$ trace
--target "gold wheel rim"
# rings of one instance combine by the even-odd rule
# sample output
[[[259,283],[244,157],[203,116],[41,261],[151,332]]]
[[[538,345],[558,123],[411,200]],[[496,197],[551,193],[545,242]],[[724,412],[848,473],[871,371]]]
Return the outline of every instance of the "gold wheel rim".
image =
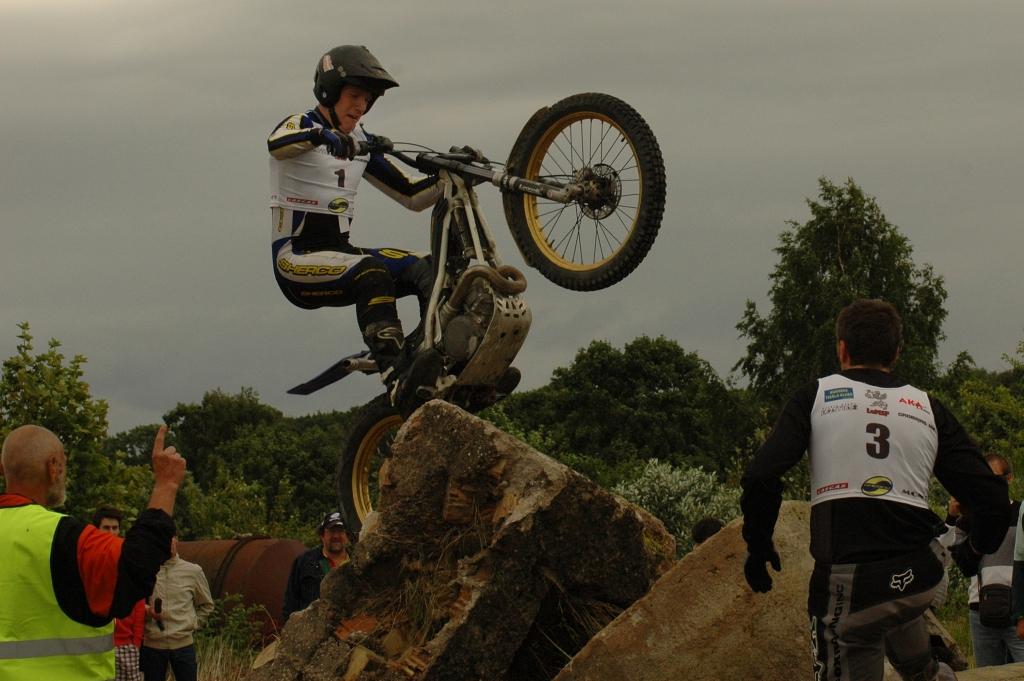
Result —
[[[374,463],[379,457],[386,456],[384,449],[390,450],[390,442],[386,440],[387,436],[397,431],[403,421],[399,415],[391,415],[377,422],[368,432],[361,441],[354,460],[351,481],[351,494],[358,518],[361,522],[373,509],[373,502],[371,494],[371,477],[375,472]]]
[[[626,155],[631,176],[622,181],[622,198],[630,198],[625,215],[616,208],[613,222],[607,226],[582,215],[578,204],[571,203],[559,208],[557,203],[526,194],[522,196],[524,212],[531,238],[546,259],[566,270],[588,272],[604,266],[620,253],[637,226],[642,198],[643,179],[636,148],[619,124],[604,114],[588,111],[570,113],[550,125],[535,147],[527,164],[525,178],[534,180],[543,175],[569,175],[590,163],[603,150],[594,146],[593,122],[601,124],[599,144],[608,143],[612,154]],[[562,235],[554,223],[560,220],[563,212],[574,206],[576,215],[574,226]],[[552,160],[553,168],[546,161],[550,149],[565,145],[571,148],[570,154],[558,148],[560,160]],[[581,243],[584,230],[583,221],[593,222],[593,236],[589,244]],[[573,139],[578,133],[580,145],[587,144],[589,149],[572,150]],[[584,260],[585,250],[590,250],[593,255],[589,262]],[[613,131],[615,139],[607,140]],[[554,173],[555,168],[563,172]]]

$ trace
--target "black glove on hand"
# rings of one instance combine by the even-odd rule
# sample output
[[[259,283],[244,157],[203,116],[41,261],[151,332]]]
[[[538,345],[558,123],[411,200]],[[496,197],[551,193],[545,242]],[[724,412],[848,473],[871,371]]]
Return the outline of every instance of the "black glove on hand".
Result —
[[[767,569],[766,563],[770,563],[775,572],[781,572],[781,563],[779,555],[772,546],[767,553],[748,553],[744,567],[744,574],[747,582],[754,592],[765,593],[772,589],[772,579]]]
[[[393,142],[388,137],[374,134],[370,139],[370,143],[375,147],[377,151],[392,151],[394,147]]]
[[[325,128],[320,128],[320,143],[328,149],[333,156],[350,160],[354,158],[358,152],[358,141],[352,136],[339,131]]]
[[[467,145],[461,146],[463,147],[452,149],[455,151],[468,154],[472,157],[472,161],[484,164],[489,163],[489,161],[483,154],[480,149]]]

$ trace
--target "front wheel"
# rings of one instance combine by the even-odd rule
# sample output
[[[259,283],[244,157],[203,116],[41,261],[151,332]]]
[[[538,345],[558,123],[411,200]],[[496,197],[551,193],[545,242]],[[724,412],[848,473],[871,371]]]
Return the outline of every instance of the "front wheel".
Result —
[[[390,447],[403,420],[397,409],[391,405],[386,394],[377,397],[365,406],[356,419],[339,460],[336,477],[340,508],[345,518],[347,528],[353,537],[357,537],[365,518],[378,502],[379,496],[378,474],[382,463],[390,454]]]
[[[561,287],[589,292],[613,285],[633,271],[647,255],[660,227],[665,201],[665,171],[659,144],[644,119],[627,103],[604,93],[575,94],[535,113],[522,129],[506,162],[509,173],[535,181],[547,179],[583,186],[583,194],[574,202],[565,204],[527,194],[506,193],[503,198],[507,222],[526,262]]]

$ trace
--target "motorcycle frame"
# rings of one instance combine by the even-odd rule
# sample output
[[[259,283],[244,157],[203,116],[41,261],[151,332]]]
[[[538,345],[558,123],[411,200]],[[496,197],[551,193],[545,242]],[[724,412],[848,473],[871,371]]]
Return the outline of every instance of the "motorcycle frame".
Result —
[[[436,272],[432,290],[422,322],[424,332],[420,348],[424,350],[441,345],[446,321],[440,295],[447,289],[450,293],[459,282],[453,279],[447,269],[452,226],[461,217],[472,244],[463,244],[464,256],[495,270],[503,265],[498,253],[491,229],[480,207],[478,197],[470,181],[455,171],[440,169],[438,175],[445,207],[443,215],[434,215],[431,222],[432,244],[437,244],[434,255]],[[456,375],[446,376],[438,387],[439,394],[456,385],[492,385],[511,364],[526,337],[533,316],[520,293],[503,293],[486,284],[491,291],[494,307],[486,332],[465,367]],[[465,268],[459,278],[468,276],[470,268]],[[433,239],[434,230],[439,230],[439,238]]]

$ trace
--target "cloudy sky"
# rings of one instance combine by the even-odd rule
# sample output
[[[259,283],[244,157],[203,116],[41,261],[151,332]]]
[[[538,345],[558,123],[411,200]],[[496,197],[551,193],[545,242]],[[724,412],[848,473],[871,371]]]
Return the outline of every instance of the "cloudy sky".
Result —
[[[759,0],[483,1],[271,2],[264,0],[0,0],[0,205],[2,209],[0,357],[13,355],[19,321],[29,321],[39,349],[55,336],[69,354],[83,353],[93,394],[109,401],[111,433],[155,420],[179,402],[199,402],[207,389],[253,386],[265,401],[293,415],[354,406],[380,391],[374,377],[355,376],[310,398],[287,396],[285,390],[362,345],[351,310],[302,311],[285,301],[273,280],[270,257],[266,134],[284,116],[310,108],[313,63],[331,45],[353,42],[368,45],[400,82],[365,119],[367,130],[440,148],[470,143],[503,160],[524,122],[537,108],[579,91],[610,92],[643,113],[662,144],[670,190],[661,233],[644,265],[618,286],[597,293],[566,292],[527,270],[535,325],[519,359],[526,388],[540,386],[595,337],[620,346],[640,334],[665,335],[702,355],[725,377],[745,348],[735,329],[748,297],[765,309],[768,276],[778,260],[772,250],[787,219],[806,220],[818,177],[856,180],[912,242],[917,263],[932,263],[949,288],[943,362],[967,349],[983,367],[999,370],[1024,334],[1024,306],[1019,285],[1024,209],[1024,136],[1021,131],[1024,4],[1017,2]],[[368,187],[352,237],[359,244],[426,248],[426,214],[408,213]],[[504,224],[496,189],[480,188],[506,261],[523,266]]]

